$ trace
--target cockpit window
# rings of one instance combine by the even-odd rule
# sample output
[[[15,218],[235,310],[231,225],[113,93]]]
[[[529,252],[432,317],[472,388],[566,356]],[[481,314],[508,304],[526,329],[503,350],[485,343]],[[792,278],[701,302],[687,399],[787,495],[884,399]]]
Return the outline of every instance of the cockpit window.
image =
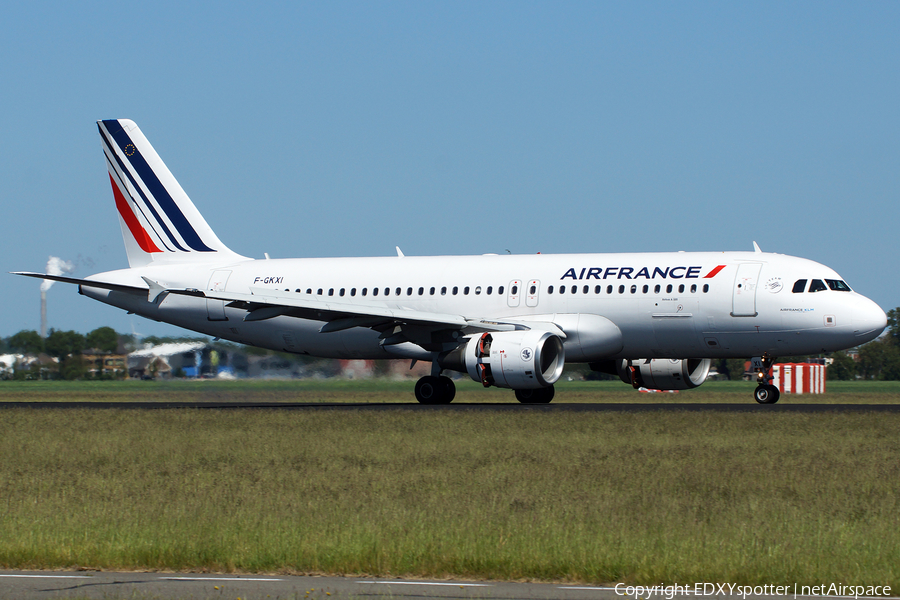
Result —
[[[794,293],[803,293],[805,290],[808,279],[800,279],[795,282],[792,291]]]
[[[851,290],[845,282],[841,280],[836,280],[826,279],[825,281],[830,289],[834,291],[850,292]]]
[[[814,279],[811,282],[809,290],[810,293],[824,291],[828,289],[822,280]]]

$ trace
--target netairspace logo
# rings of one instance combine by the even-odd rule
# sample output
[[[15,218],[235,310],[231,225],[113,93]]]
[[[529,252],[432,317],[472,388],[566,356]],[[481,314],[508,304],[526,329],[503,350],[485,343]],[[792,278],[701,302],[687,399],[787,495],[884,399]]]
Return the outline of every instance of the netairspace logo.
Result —
[[[716,596],[720,595],[740,597],[744,599],[755,596],[777,596],[810,597],[821,596],[859,599],[860,597],[887,596],[891,594],[891,586],[853,586],[836,583],[810,586],[796,584],[776,585],[772,584],[749,586],[727,583],[698,583],[682,585],[676,584],[670,585],[636,586],[619,583],[614,588],[617,595],[643,600],[650,600],[655,596],[669,600],[680,595],[705,596]]]

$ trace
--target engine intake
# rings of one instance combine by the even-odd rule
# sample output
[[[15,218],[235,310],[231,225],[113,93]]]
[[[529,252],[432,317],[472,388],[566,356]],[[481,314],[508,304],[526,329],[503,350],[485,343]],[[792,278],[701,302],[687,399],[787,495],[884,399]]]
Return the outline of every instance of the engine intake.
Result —
[[[632,361],[630,366],[626,360],[617,361],[616,366],[617,373],[622,380],[636,388],[643,387],[651,389],[670,390],[683,390],[695,388],[704,383],[708,376],[711,365],[711,359],[643,359],[639,361]]]
[[[492,385],[503,388],[520,389],[537,389],[553,385],[561,376],[566,358],[562,340],[549,332],[537,330],[486,333],[470,338],[467,343],[451,353],[441,361],[441,367],[466,371],[473,380],[481,382],[487,387]]]

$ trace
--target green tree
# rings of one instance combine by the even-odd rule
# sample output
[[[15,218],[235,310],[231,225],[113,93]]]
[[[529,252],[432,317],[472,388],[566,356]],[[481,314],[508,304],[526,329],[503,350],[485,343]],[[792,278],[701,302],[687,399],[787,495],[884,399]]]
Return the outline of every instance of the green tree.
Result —
[[[895,344],[900,345],[900,306],[887,312],[888,335]]]
[[[74,354],[80,354],[85,346],[85,339],[83,335],[74,331],[63,331],[51,330],[45,342],[45,346],[46,352],[52,356],[62,358]]]
[[[117,351],[119,335],[111,327],[105,326],[96,329],[88,333],[85,339],[86,348],[95,348],[103,352],[115,353]]]
[[[88,370],[87,365],[80,353],[74,353],[61,359],[59,367],[59,376],[64,379],[69,380],[81,379],[87,375]]]
[[[740,381],[745,370],[747,359],[726,359],[724,362],[724,368],[729,380],[734,381]]]
[[[894,380],[900,379],[900,349],[889,336],[867,343],[859,348],[859,372],[863,379]]]
[[[10,337],[7,341],[8,346],[14,351],[27,354],[37,354],[43,351],[44,342],[36,331],[32,330],[23,330]]]
[[[856,362],[845,352],[836,352],[832,355],[833,363],[827,368],[827,378],[830,380],[852,380],[856,379],[858,370]]]

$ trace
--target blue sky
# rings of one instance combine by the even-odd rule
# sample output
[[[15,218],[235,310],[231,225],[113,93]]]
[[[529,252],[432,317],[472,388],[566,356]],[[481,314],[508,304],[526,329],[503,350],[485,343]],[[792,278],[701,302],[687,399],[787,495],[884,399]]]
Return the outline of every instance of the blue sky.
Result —
[[[834,267],[849,284],[887,309],[900,305],[893,265],[898,254],[900,171],[900,3],[773,2],[769,3],[301,2],[270,6],[248,3],[97,3],[31,2],[6,5],[0,39],[0,174],[4,209],[0,227],[2,271],[43,269],[50,255],[76,262],[76,277],[127,266],[95,120],[128,117],[137,122],[221,239],[238,253],[258,257],[393,255],[396,244],[408,255],[489,253],[750,250],[755,239],[764,250],[802,256]],[[75,287],[57,283],[48,293],[50,327],[86,332],[103,325],[147,335],[178,335],[182,330],[135,317],[76,295]],[[0,337],[39,327],[39,282],[0,274]]]

